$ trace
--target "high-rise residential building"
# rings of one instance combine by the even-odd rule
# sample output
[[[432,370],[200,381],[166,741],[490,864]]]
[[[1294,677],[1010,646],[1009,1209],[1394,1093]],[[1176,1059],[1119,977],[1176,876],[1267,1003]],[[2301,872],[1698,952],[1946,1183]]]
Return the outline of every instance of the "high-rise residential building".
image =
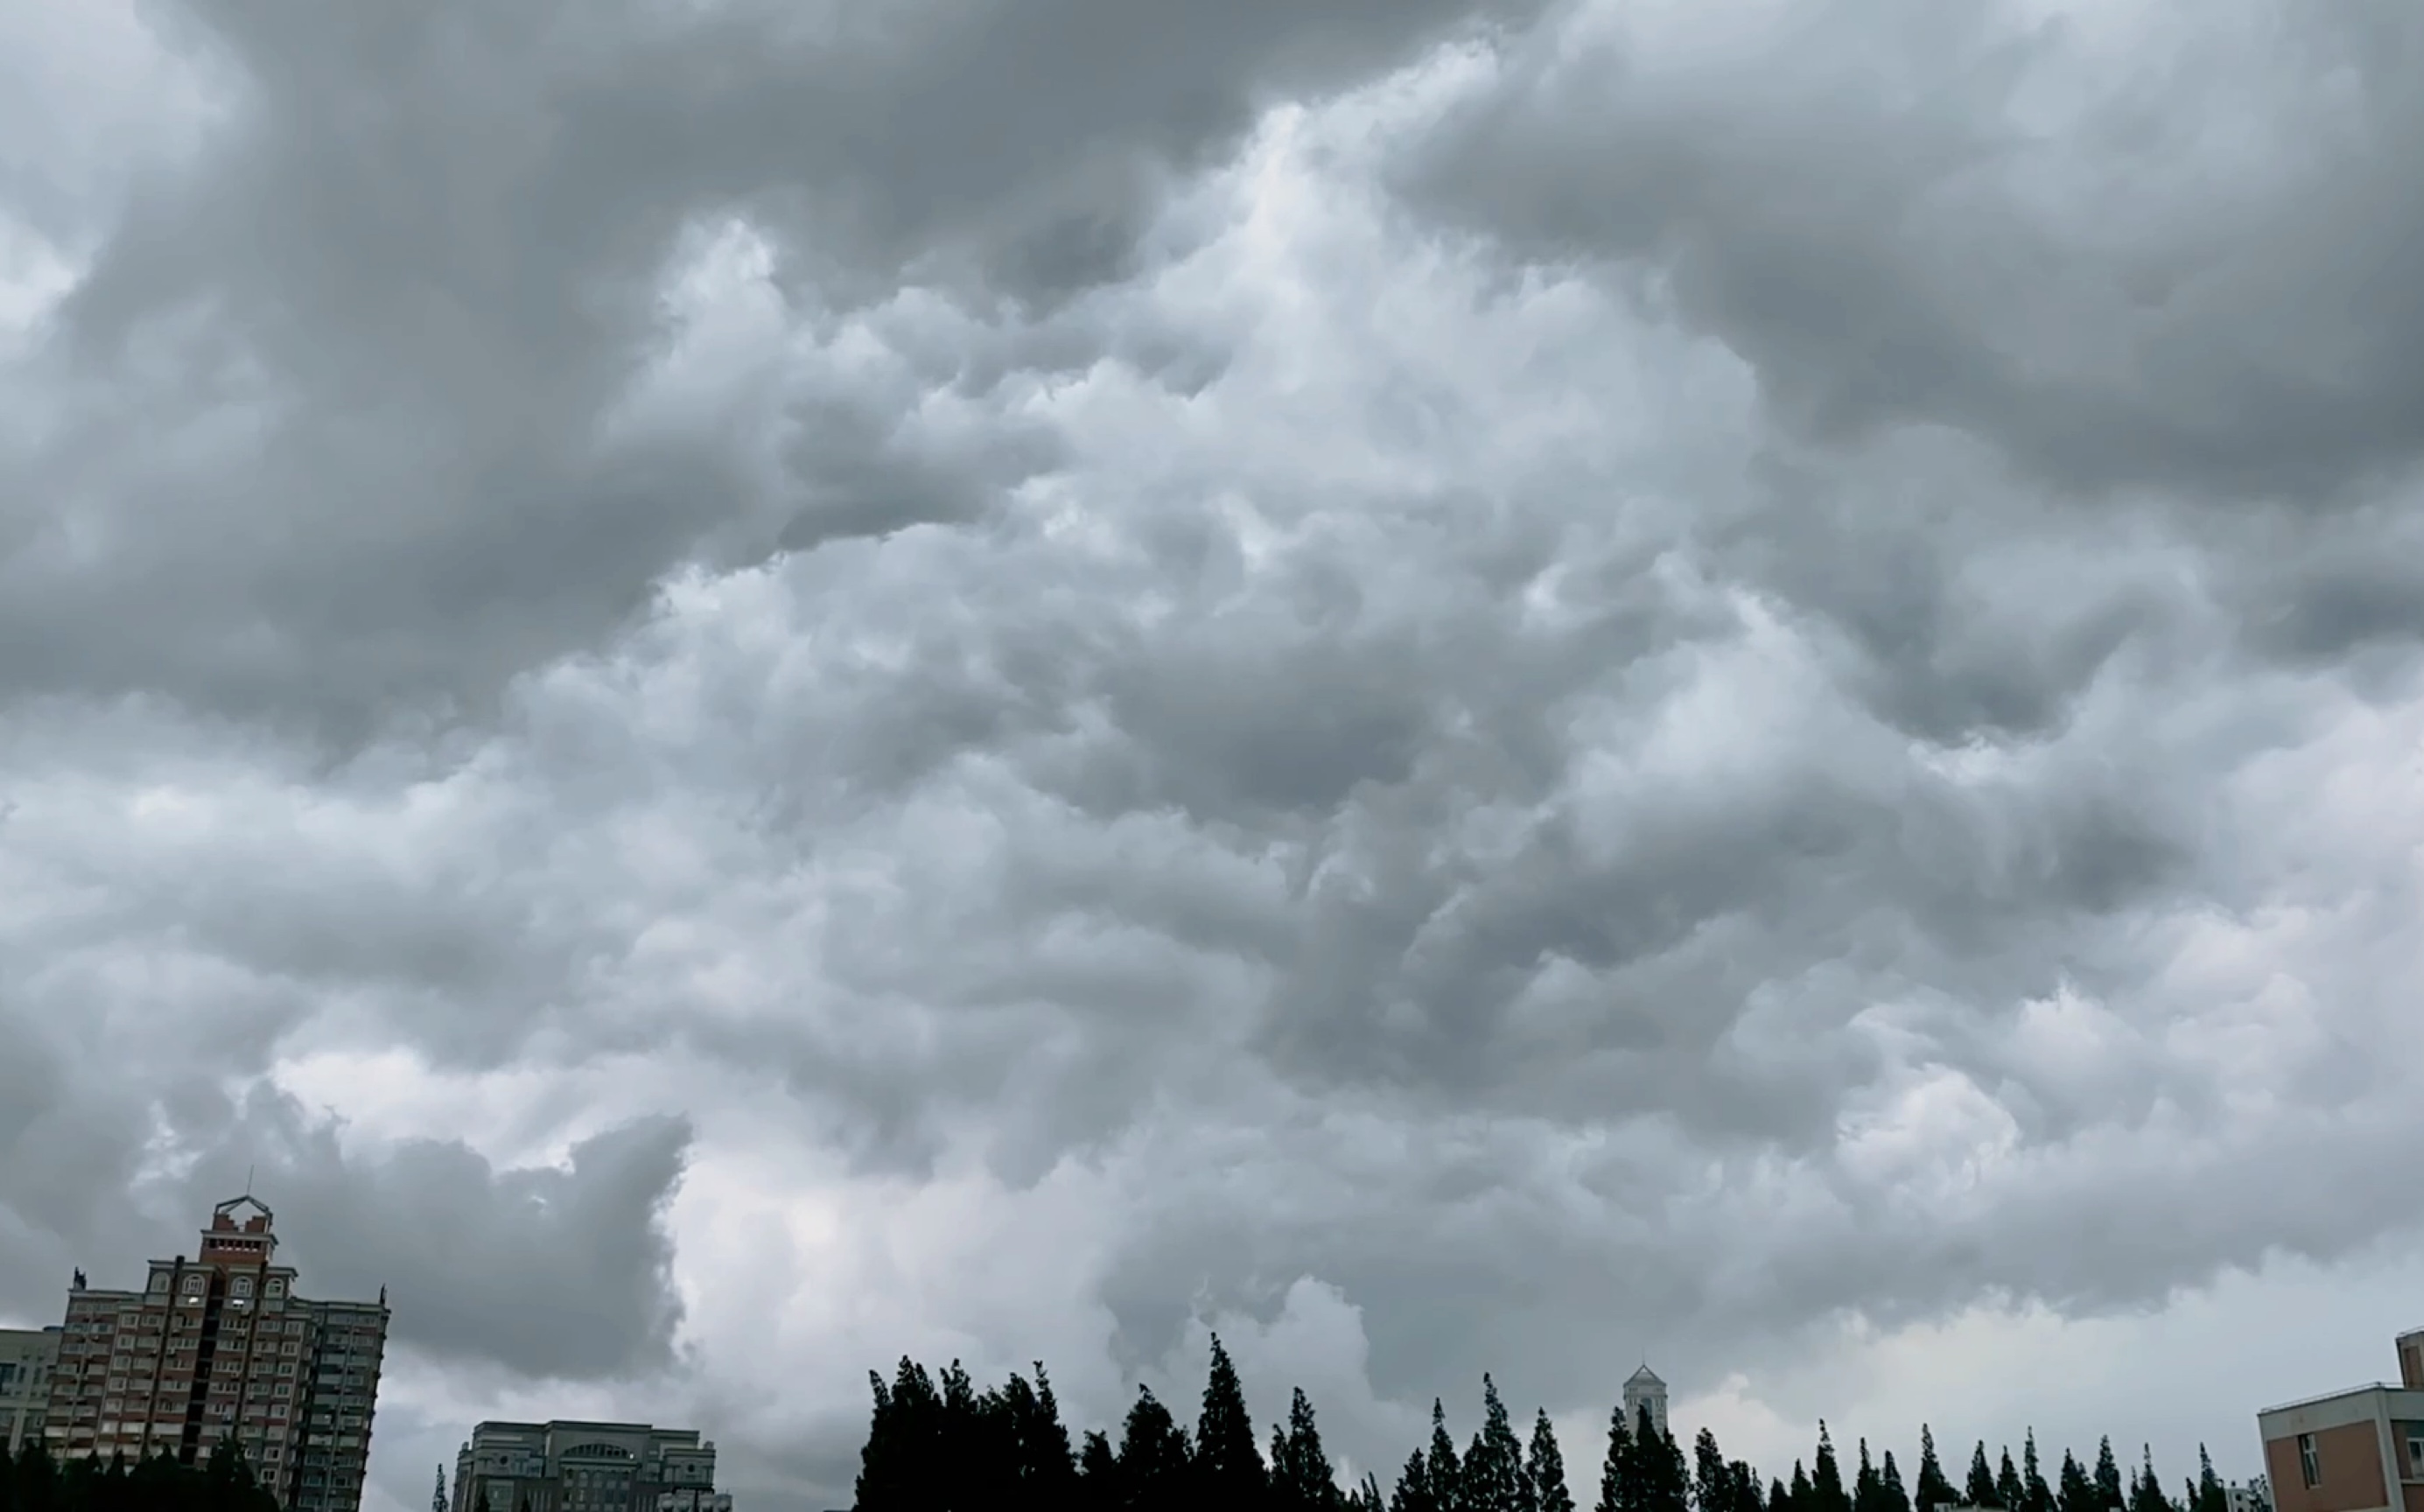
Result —
[[[645,1424],[553,1420],[546,1423],[484,1422],[458,1452],[451,1512],[730,1512],[730,1497],[714,1489],[715,1447],[695,1430],[662,1429]]]
[[[317,1302],[295,1295],[295,1269],[277,1263],[273,1214],[249,1195],[216,1204],[194,1259],[152,1260],[142,1290],[91,1288],[79,1269],[70,1292],[43,1429],[51,1454],[61,1458],[166,1454],[195,1463],[225,1437],[236,1440],[263,1484],[293,1512],[358,1512],[389,1313],[383,1288],[376,1302]]]
[[[59,1327],[38,1329],[0,1329],[0,1444],[13,1456],[29,1440],[40,1442],[51,1381],[62,1335]]]
[[[1623,1385],[1623,1409],[1628,1429],[1636,1426],[1646,1409],[1654,1427],[1661,1434],[1668,1433],[1666,1384],[1645,1362]]]
[[[2424,1329],[2397,1338],[2401,1377],[2398,1385],[2378,1382],[2264,1410],[2257,1415],[2265,1459],[2265,1488],[2276,1512],[2424,1512]]]

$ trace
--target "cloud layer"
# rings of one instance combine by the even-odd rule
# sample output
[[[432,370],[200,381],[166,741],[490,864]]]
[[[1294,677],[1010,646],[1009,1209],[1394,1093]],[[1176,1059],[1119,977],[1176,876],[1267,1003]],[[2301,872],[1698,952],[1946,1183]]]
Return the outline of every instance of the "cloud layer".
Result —
[[[1874,1373],[2193,1306],[2193,1292],[2414,1270],[2417,1206],[2379,1183],[2424,1131],[2403,1070],[2416,888],[2419,373],[2417,24],[2236,0],[2208,12],[1766,0],[1709,4],[754,6],[359,6],[274,27],[237,5],[6,13],[0,54],[32,60],[0,126],[40,148],[0,170],[0,1312],[45,1317],[71,1264],[105,1277],[167,1249],[249,1164],[311,1278],[399,1298],[378,1480],[402,1501],[476,1416],[622,1412],[708,1426],[748,1488],[821,1506],[847,1487],[868,1368],[909,1352],[999,1372],[1042,1356],[1079,1416],[1109,1417],[1140,1380],[1185,1399],[1218,1326],[1266,1411],[1300,1381],[1369,1464],[1485,1371],[1585,1432],[1643,1352],[1754,1450],[1800,1441],[1825,1373],[1901,1404]],[[2221,1388],[2140,1433],[2135,1388],[2072,1407],[2081,1432],[2226,1442],[2256,1406]],[[2017,1440],[2016,1406],[1983,1383],[1943,1409]]]

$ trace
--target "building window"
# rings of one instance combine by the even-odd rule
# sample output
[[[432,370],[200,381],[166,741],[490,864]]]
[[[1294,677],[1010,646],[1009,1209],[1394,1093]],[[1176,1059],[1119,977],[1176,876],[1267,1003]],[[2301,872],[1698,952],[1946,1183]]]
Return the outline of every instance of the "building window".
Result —
[[[2319,1453],[2315,1438],[2310,1434],[2302,1434],[2296,1439],[2304,1485],[2310,1488],[2317,1487],[2320,1480]]]
[[[2424,1477],[2424,1436],[2411,1436],[2408,1440],[2408,1446],[2412,1473]]]

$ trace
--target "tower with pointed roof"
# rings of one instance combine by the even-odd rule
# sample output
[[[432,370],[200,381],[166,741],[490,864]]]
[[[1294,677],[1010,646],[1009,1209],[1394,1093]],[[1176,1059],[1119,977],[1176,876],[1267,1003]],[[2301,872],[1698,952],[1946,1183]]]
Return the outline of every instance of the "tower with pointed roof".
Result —
[[[1670,1433],[1667,1418],[1667,1389],[1666,1384],[1645,1362],[1625,1383],[1623,1389],[1624,1414],[1629,1424],[1637,1424],[1645,1409],[1654,1427],[1663,1436]]]
[[[79,1269],[70,1292],[42,1431],[50,1455],[60,1459],[165,1455],[197,1464],[222,1440],[231,1440],[285,1512],[358,1512],[389,1315],[386,1301],[314,1301],[295,1295],[295,1268],[279,1262],[274,1215],[250,1190],[215,1206],[194,1259],[153,1260],[142,1289],[95,1289]]]

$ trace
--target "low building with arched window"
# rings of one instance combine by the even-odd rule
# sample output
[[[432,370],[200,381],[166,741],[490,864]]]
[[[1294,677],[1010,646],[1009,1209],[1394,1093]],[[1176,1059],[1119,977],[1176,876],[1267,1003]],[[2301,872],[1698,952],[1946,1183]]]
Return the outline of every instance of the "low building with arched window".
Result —
[[[645,1424],[563,1420],[543,1423],[483,1422],[459,1452],[449,1512],[729,1512],[729,1501],[714,1489],[715,1447],[696,1430],[659,1428]]]

